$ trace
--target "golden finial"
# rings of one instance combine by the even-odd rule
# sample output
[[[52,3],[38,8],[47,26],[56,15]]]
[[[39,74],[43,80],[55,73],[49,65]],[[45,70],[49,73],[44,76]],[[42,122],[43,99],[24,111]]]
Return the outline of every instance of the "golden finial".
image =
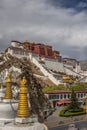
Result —
[[[23,86],[27,85],[27,81],[25,77],[23,77],[23,78],[20,82],[21,86]]]
[[[11,75],[9,72],[7,75],[6,82],[9,83],[7,82],[12,82]]]

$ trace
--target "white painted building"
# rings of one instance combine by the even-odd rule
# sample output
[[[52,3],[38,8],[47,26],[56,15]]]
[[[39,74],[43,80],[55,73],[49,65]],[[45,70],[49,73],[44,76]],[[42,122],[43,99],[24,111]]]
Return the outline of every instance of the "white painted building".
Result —
[[[11,41],[11,46],[19,48],[23,48],[22,42],[21,44],[19,41]]]
[[[12,47],[8,47],[6,50],[6,53],[11,54],[13,56],[15,56],[19,58],[29,58],[29,51],[25,49],[11,46]]]
[[[67,63],[66,65],[64,62],[58,62],[58,59],[44,58],[39,57],[39,54],[35,53],[32,52],[32,53],[28,50],[23,48],[23,44],[17,41],[12,41],[11,44],[11,46],[7,48],[5,52],[10,54],[19,58],[26,58],[31,60],[31,62],[33,62],[36,66],[40,68],[40,69],[43,73],[45,76],[49,76],[47,77],[56,84],[58,84],[61,82],[55,77],[54,77],[50,71],[61,72],[65,73],[69,75],[78,76],[83,77],[80,75],[86,75],[87,73],[87,72],[83,72],[81,69],[80,64],[79,66],[78,61],[76,64],[76,60],[74,60],[75,64],[74,62],[74,68],[73,65]]]
[[[64,102],[59,105],[64,105],[66,102],[66,104],[71,103],[67,101],[70,101],[71,95],[71,91],[59,91],[57,92],[49,92],[45,94],[48,99],[52,104],[54,107],[58,104],[57,103],[61,102],[59,101]],[[85,91],[76,91],[76,96],[80,102],[81,100],[83,104],[84,102],[84,100],[87,95],[87,91],[83,90]]]

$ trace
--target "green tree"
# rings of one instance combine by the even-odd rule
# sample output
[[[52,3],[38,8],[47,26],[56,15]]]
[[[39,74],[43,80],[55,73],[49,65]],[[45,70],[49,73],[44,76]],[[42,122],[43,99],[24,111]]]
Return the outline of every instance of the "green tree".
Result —
[[[76,94],[74,90],[72,90],[71,97],[71,102],[69,106],[69,109],[72,111],[77,111],[81,108],[79,106],[78,99],[76,98]]]

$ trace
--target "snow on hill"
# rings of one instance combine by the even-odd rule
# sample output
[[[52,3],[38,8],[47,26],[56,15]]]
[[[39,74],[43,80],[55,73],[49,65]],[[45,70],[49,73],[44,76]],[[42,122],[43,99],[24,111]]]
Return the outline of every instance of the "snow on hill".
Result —
[[[38,81],[38,77],[34,76],[35,73],[33,72],[35,71],[39,74],[42,74],[42,76],[44,75],[40,72],[35,70],[38,70],[36,69],[38,68],[34,65],[28,60],[28,61],[24,59],[20,59],[16,57],[12,56],[9,54],[3,54],[0,58],[0,63],[2,62],[2,64],[0,64],[0,79],[0,83],[4,83],[2,84],[7,85],[5,84],[6,82],[6,78],[8,71],[11,73],[12,77],[13,91],[16,91],[14,90],[15,84],[18,86],[19,86],[19,81],[24,75],[27,78],[29,91],[30,99],[29,99],[31,104],[32,110],[35,113],[40,113],[41,109],[39,109],[43,107],[47,105],[45,104],[48,104],[48,101],[44,95],[44,92],[43,94],[42,89],[45,84],[39,77],[39,79]]]

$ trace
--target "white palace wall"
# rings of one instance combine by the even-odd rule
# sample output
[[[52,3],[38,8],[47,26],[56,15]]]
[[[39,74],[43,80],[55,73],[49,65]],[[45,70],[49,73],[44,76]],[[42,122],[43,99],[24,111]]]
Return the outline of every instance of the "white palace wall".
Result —
[[[45,65],[48,69],[58,72],[64,72],[64,70],[63,63],[58,62],[56,59],[51,59],[45,58],[44,63],[45,61]]]

